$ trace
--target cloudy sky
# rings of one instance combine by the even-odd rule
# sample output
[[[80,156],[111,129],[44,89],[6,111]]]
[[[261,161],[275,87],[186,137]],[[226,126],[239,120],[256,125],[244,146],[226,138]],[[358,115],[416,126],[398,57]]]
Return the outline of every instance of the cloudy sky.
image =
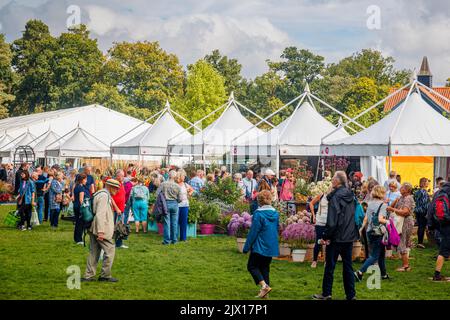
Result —
[[[6,34],[8,41],[20,37],[26,21],[32,18],[41,19],[50,26],[52,33],[56,35],[66,30],[68,20],[74,22],[72,13],[67,13],[75,6],[79,7],[81,22],[88,25],[93,37],[98,38],[100,48],[105,51],[116,41],[158,40],[164,49],[178,55],[183,65],[191,63],[217,48],[230,57],[238,58],[243,65],[243,72],[246,77],[253,77],[266,71],[266,59],[277,59],[286,45],[309,49],[324,56],[327,62],[334,62],[364,48],[374,48],[394,57],[398,68],[418,69],[423,55],[428,56],[435,85],[442,85],[450,75],[450,1],[446,0],[236,0],[72,0],[0,0],[0,32]]]

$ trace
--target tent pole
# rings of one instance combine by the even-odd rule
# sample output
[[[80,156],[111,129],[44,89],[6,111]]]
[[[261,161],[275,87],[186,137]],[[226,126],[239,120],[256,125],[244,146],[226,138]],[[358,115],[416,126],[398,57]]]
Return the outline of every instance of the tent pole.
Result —
[[[317,166],[315,178],[315,182],[317,183],[318,179],[320,164],[321,158],[320,154],[318,157]]]

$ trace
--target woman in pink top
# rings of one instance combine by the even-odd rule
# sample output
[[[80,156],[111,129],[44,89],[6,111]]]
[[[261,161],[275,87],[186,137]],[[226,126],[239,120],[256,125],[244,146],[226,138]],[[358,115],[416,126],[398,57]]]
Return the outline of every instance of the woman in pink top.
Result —
[[[295,180],[291,169],[286,170],[286,177],[283,181],[281,187],[280,196],[280,200],[283,201],[289,201],[293,199],[293,192],[295,185]]]

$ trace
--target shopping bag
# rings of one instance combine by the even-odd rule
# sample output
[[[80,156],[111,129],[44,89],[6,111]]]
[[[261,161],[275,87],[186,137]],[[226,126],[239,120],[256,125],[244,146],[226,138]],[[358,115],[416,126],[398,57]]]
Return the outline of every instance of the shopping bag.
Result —
[[[133,222],[135,221],[133,212],[134,211],[130,210],[128,219],[127,223]]]
[[[32,212],[31,221],[30,221],[32,226],[39,226],[40,224],[37,211],[35,207],[33,207]]]
[[[13,210],[15,211],[10,211],[7,215],[4,221],[4,223],[6,226],[15,227],[17,226],[20,220],[20,218],[17,210]]]

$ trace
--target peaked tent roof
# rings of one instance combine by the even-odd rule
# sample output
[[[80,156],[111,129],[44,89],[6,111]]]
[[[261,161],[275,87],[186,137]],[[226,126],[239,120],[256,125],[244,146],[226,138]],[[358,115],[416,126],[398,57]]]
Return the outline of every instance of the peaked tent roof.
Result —
[[[51,144],[60,139],[61,139],[61,136],[60,136],[50,129],[40,138],[40,140],[39,141],[35,141],[30,144],[32,147],[36,157],[41,158],[45,157],[45,150],[47,146]]]
[[[5,133],[2,137],[1,135],[0,142],[0,148],[7,145],[8,144],[15,139],[15,138],[10,135],[6,132]]]
[[[39,136],[45,133],[50,126],[55,133],[62,136],[79,124],[86,130],[105,143],[109,144],[122,135],[130,129],[142,123],[142,120],[137,119],[119,112],[112,110],[97,104],[87,106],[65,109],[9,118],[0,120],[0,132],[7,131],[11,136],[16,137],[28,130],[35,136]],[[150,126],[147,122],[134,133],[139,134]]]
[[[187,139],[191,137],[191,134],[182,127],[174,118],[169,109],[166,109],[160,117],[155,122],[151,127],[129,140],[119,144],[113,144],[111,149],[113,154],[142,155],[151,155],[158,156],[165,155],[167,152],[168,141],[172,138],[180,134],[183,139]]]
[[[46,151],[47,157],[69,157],[102,158],[110,157],[110,147],[104,143],[87,131],[78,126],[77,128],[71,131],[64,136],[47,146]]]
[[[37,138],[27,130],[26,132],[19,136],[15,139],[12,140],[8,143],[3,145],[0,149],[0,157],[11,157],[12,155],[15,151],[18,146],[25,146],[29,144]]]
[[[323,144],[321,149],[324,155],[371,156],[450,156],[450,121],[427,104],[418,92],[413,92],[409,96],[398,108],[376,123],[364,130],[350,137],[343,139],[329,141]]]
[[[251,130],[252,134],[258,135],[264,132],[255,126],[248,120],[240,112],[232,95],[228,104],[219,118],[202,131],[189,138],[176,137],[169,143],[170,153],[176,155],[203,155],[203,151],[206,156],[221,156],[229,151],[231,147],[233,139],[234,139],[247,130]]]

